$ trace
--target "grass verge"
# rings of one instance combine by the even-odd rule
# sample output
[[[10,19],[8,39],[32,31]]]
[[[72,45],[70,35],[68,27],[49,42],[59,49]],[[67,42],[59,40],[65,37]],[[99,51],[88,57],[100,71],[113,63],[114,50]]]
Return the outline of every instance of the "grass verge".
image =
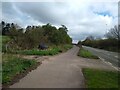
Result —
[[[73,46],[74,45],[67,44],[65,45],[61,45],[57,46],[58,49],[59,47],[61,51],[64,52],[72,48]]]
[[[90,52],[89,51],[82,48],[81,48],[78,53],[78,56],[80,56],[84,58],[96,59],[100,59],[98,57],[94,55]]]
[[[21,74],[26,72],[28,70],[33,67],[36,67],[38,64],[39,63],[34,60],[31,60],[25,59],[11,55],[6,54],[4,55],[3,56],[2,71],[2,84],[7,86],[8,85],[12,83],[13,83],[14,80],[15,82],[16,76],[18,80],[18,77],[17,76]]]
[[[41,55],[42,56],[49,55],[53,56],[51,55],[55,55],[61,52],[67,51],[68,49],[72,48],[72,45],[64,45],[62,46],[57,46],[50,48],[46,50],[40,50],[36,49],[32,50],[24,50],[18,51],[15,53],[19,54],[30,55]]]
[[[119,73],[116,71],[105,71],[93,69],[84,68],[83,71],[82,69],[86,82],[87,89],[88,87],[89,89],[92,88],[118,88],[118,81],[120,78],[118,77],[118,73],[120,76],[120,71]]]
[[[58,54],[61,50],[58,48],[52,48],[54,49],[42,50],[36,50],[38,49],[34,50],[25,50],[19,51],[16,53],[20,54],[31,55],[40,55],[42,56],[45,55],[43,56],[48,55],[53,55]]]

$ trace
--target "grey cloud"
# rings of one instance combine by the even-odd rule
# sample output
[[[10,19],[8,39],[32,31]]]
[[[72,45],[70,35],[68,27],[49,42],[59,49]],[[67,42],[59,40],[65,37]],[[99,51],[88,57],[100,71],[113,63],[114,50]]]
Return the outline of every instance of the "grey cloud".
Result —
[[[100,38],[104,37],[104,34],[94,32],[88,33],[90,32],[82,32],[78,33],[69,33],[69,35],[73,38],[75,39],[73,40],[85,40],[86,38],[87,37],[91,35],[95,37],[95,38],[99,38],[100,36]]]
[[[9,22],[9,20],[13,21],[17,21],[15,22],[24,26],[31,24],[36,24],[38,23],[43,24],[50,23],[56,26],[60,26],[62,24],[66,25],[68,28],[68,34],[75,40],[82,40],[86,38],[86,37],[90,35],[94,35],[96,37],[103,37],[106,29],[105,24],[107,22],[111,24],[111,21],[109,20],[113,20],[111,18],[102,16],[96,15],[92,12],[95,11],[102,11],[101,6],[102,8],[102,2],[101,4],[100,2],[98,7],[92,3],[88,3],[86,6],[83,2],[80,6],[78,3],[78,6],[73,3],[61,2],[9,2],[7,3],[3,3],[2,6],[2,11],[4,18],[6,18]],[[109,5],[108,1],[107,4],[103,3],[108,6],[103,7],[105,8],[105,10],[109,8],[110,9],[113,9],[111,8],[110,8],[112,4]],[[91,9],[92,4],[94,7]],[[110,10],[112,11],[114,10]],[[102,17],[102,19],[100,18]]]
[[[38,2],[40,3],[34,2],[35,3],[31,2],[33,3],[29,2],[25,2],[21,3],[21,2],[18,3],[19,2],[15,3],[16,7],[22,12],[28,15],[29,16],[30,16],[36,20],[37,20],[43,23],[49,23],[56,24],[60,24],[65,23],[62,21],[64,21],[62,17],[62,13],[61,15],[59,9],[60,11],[63,7],[59,5],[63,5],[61,3],[59,4],[60,3],[55,4],[50,2]]]
[[[14,9],[13,10],[13,6],[11,2],[2,2],[2,13],[12,14]]]

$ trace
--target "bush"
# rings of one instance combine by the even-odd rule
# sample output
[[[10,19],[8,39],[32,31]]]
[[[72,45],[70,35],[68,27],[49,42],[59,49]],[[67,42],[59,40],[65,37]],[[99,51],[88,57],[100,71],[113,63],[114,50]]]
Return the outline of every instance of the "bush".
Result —
[[[119,48],[117,47],[120,45],[118,45],[120,42],[118,40],[114,39],[102,39],[98,40],[86,40],[82,42],[82,45],[89,46],[91,47],[103,49],[111,51],[120,52]]]
[[[8,36],[0,36],[0,47],[1,49],[0,50],[3,52],[7,52],[6,49],[6,44],[12,39]]]
[[[25,31],[24,33],[22,28],[20,29],[18,29],[16,28],[14,23],[8,23],[8,24],[3,21],[1,22],[4,22],[4,29],[1,29],[4,31],[5,30],[6,33],[6,30],[8,34],[4,33],[3,35],[8,35],[12,38],[12,42],[10,47],[12,52],[12,49],[19,50],[19,49],[23,50],[28,49],[38,48],[38,47],[40,43],[53,44],[57,45],[61,44],[65,45],[63,44],[70,44],[72,43],[72,39],[70,37],[67,33],[67,31],[68,31],[66,26],[64,25],[63,25],[57,29],[56,27],[48,23],[48,24],[40,26],[27,26],[25,30]]]

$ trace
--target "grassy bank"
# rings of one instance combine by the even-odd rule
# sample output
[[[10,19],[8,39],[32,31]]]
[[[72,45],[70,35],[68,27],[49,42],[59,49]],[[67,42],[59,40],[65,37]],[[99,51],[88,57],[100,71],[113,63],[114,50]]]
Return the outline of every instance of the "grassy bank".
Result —
[[[40,50],[36,47],[29,50],[25,49],[27,50],[21,49],[17,49],[18,47],[19,46],[15,46],[13,47],[15,48],[11,47],[13,48],[9,47],[8,47],[6,52],[6,44],[12,39],[8,36],[0,36],[0,37],[2,40],[1,39],[2,47],[2,52],[7,53],[19,54],[30,55],[42,55],[40,56],[47,55],[55,55],[61,52],[64,52],[73,47],[72,46],[71,44],[59,44],[61,45],[49,44],[51,43],[48,44],[49,48],[45,50]],[[16,47],[17,47],[16,49],[15,47]]]
[[[3,60],[2,67],[2,84],[8,84],[12,82],[15,76],[25,72],[26,70],[32,67],[37,65],[38,64],[35,60],[31,60],[25,59],[11,55],[6,54],[2,56]]]
[[[36,50],[38,49],[34,50],[25,50],[19,51],[16,53],[20,54],[31,55],[42,55],[40,56],[47,55],[54,55],[59,53],[60,52],[62,51],[58,48],[52,48],[54,49],[42,50]]]
[[[81,47],[78,53],[78,56],[80,56],[84,58],[96,59],[100,59],[98,57],[94,55],[90,52],[89,51],[82,48]]]
[[[16,83],[16,79],[19,79],[19,75],[21,75],[25,73],[35,67],[35,68],[37,67],[39,63],[34,60],[30,60],[21,58],[17,56],[15,55],[17,54],[12,55],[14,54],[10,54],[6,53],[7,54],[3,54],[2,57],[2,62],[3,60],[2,65],[2,77],[3,75],[2,80],[3,87],[4,85],[5,87],[11,85],[13,82],[14,84],[14,80]],[[52,47],[46,50],[36,50],[38,49],[30,50],[20,50],[13,53],[15,53],[27,55],[54,55],[67,50],[73,47],[70,45],[63,45],[65,46],[60,46]]]
[[[60,46],[53,46],[46,50],[40,50],[36,49],[30,50],[23,50],[15,52],[15,53],[27,55],[39,55],[43,56],[48,55],[55,55],[61,52],[67,51],[68,49],[72,48],[72,45],[62,45]]]
[[[66,51],[72,48],[73,46],[69,44],[67,44],[62,46],[61,47],[62,51]]]
[[[84,68],[83,71],[84,76],[86,81],[87,88],[118,88],[118,78],[119,80],[118,76],[118,72],[113,71],[115,72],[111,71],[105,71],[93,69]],[[120,73],[119,74],[120,76]]]

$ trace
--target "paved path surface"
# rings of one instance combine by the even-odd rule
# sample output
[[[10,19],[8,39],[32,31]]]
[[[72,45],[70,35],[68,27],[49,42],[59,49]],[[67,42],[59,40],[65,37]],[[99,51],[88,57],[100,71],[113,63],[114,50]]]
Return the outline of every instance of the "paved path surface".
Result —
[[[103,60],[109,63],[115,67],[118,68],[120,68],[119,66],[120,64],[120,59],[119,55],[120,57],[120,53],[112,52],[104,50],[94,48],[85,46],[82,47],[88,50],[98,56]]]
[[[42,61],[42,64],[35,70],[34,70],[28,74],[28,75],[23,78],[17,83],[13,84],[15,85],[10,86],[10,88],[85,88],[84,79],[84,77],[81,71],[81,68],[86,67],[102,69],[111,70],[115,70],[111,66],[106,64],[100,60],[96,60],[81,58],[77,56],[77,52],[79,51],[79,48],[75,46],[73,48],[69,50],[65,53],[60,54],[52,57],[47,58],[46,60]]]

